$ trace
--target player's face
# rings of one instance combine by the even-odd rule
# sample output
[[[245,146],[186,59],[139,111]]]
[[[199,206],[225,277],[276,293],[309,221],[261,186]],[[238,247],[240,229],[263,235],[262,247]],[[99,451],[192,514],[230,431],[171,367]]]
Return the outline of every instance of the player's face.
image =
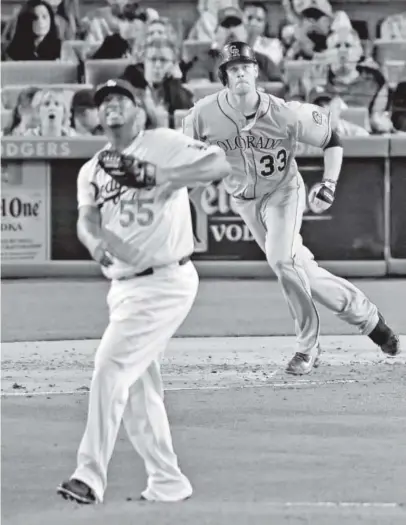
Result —
[[[129,123],[134,123],[137,112],[137,107],[131,99],[123,94],[115,93],[109,93],[104,99],[99,108],[100,121],[103,127],[112,129],[116,128],[120,128]]]
[[[258,76],[258,69],[257,64],[240,62],[231,64],[228,66],[226,71],[228,76],[228,87],[234,94],[243,95],[256,90],[256,80]]]

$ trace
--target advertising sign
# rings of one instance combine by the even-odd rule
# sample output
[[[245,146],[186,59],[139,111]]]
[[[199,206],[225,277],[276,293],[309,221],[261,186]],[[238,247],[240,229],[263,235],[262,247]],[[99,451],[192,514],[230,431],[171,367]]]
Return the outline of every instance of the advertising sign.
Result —
[[[48,259],[49,231],[49,197],[48,164],[43,162],[3,162],[1,173],[1,252],[2,262],[44,262]]]
[[[351,158],[345,159],[334,205],[329,212],[319,215],[313,213],[309,207],[305,211],[302,229],[303,241],[319,260],[337,261],[342,260],[379,260],[384,258],[383,159],[362,159]],[[265,260],[265,256],[257,245],[248,229],[233,208],[233,204],[222,183],[215,183],[208,186],[195,188],[189,190],[195,240],[195,260],[235,260],[250,261]],[[76,181],[78,172],[84,161],[71,159],[51,162],[52,212],[52,251],[51,256],[53,260],[89,260],[89,255],[76,236],[77,205],[76,200]],[[307,190],[322,178],[323,159],[314,157],[300,159],[300,167]]]

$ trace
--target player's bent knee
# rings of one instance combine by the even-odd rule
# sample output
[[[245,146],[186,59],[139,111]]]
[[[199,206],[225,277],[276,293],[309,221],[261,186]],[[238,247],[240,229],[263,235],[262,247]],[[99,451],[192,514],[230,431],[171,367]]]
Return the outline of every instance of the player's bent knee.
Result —
[[[292,270],[294,263],[294,262],[293,258],[285,258],[273,257],[267,256],[267,260],[269,265],[276,275],[281,275]]]

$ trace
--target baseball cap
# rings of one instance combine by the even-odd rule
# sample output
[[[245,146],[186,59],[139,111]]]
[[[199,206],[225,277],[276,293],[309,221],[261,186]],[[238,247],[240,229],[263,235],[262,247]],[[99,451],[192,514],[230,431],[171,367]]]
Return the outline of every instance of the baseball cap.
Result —
[[[308,96],[308,101],[309,103],[318,105],[331,102],[332,98],[333,98],[331,94],[325,92],[323,88],[319,87],[314,87],[310,92]]]
[[[130,83],[123,79],[113,79],[106,82],[107,83],[100,85],[94,94],[94,102],[97,107],[99,107],[103,101],[106,96],[111,93],[117,93],[126,96],[131,99],[134,104],[138,104],[139,100],[138,94],[135,89]]]
[[[241,10],[237,7],[229,6],[218,11],[218,24],[226,28],[233,27],[241,24],[243,20],[243,14]]]
[[[83,111],[87,109],[92,109],[96,107],[94,99],[94,90],[88,89],[82,89],[75,92],[72,98],[71,107],[73,112],[79,111]]]
[[[293,7],[297,14],[306,16],[306,11],[310,10],[313,11],[318,11],[324,15],[331,16],[333,15],[333,11],[330,2],[327,0],[293,0]]]

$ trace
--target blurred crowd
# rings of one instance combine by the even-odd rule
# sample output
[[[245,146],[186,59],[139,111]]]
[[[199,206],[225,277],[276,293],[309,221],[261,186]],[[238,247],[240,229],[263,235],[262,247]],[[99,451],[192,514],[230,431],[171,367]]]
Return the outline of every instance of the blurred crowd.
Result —
[[[2,23],[2,135],[55,137],[64,136],[96,136],[102,134],[93,97],[93,88],[99,83],[112,77],[121,77],[131,82],[145,101],[145,127],[179,127],[178,115],[190,108],[197,99],[220,88],[217,73],[221,47],[233,40],[246,41],[253,49],[258,60],[260,88],[288,100],[299,100],[330,107],[336,129],[344,136],[406,132],[406,11],[383,19],[378,25],[375,34],[369,34],[367,21],[352,21],[344,11],[334,11],[328,0],[280,0],[284,15],[281,23],[274,27],[272,13],[266,2],[247,0],[242,5],[236,0],[200,0],[196,2],[196,15],[194,23],[190,25],[180,18],[170,20],[145,3],[131,0],[100,0],[100,7],[84,14],[81,0],[28,0]],[[72,78],[56,81],[65,64],[72,73]]]

